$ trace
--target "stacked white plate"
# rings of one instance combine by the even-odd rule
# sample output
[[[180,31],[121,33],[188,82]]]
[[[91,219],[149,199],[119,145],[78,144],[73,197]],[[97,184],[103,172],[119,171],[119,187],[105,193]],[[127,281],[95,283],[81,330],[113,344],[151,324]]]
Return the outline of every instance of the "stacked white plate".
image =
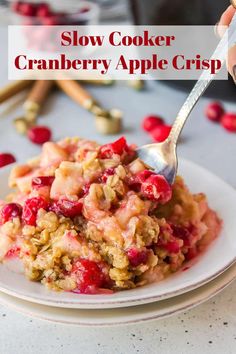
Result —
[[[206,170],[186,160],[180,160],[179,172],[184,178],[192,192],[202,192],[206,193],[211,207],[218,212],[223,221],[223,229],[220,236],[210,246],[207,251],[198,257],[193,263],[166,279],[156,284],[152,284],[136,289],[119,292],[107,295],[83,295],[64,292],[58,293],[47,290],[39,283],[29,282],[22,273],[12,269],[12,264],[0,264],[0,302],[22,312],[42,319],[70,324],[100,326],[134,323],[166,317],[197,305],[213,296],[224,288],[236,278],[236,244],[235,240],[236,230],[236,191],[224,182]],[[7,193],[7,183],[9,168],[0,170],[0,195],[2,199]]]

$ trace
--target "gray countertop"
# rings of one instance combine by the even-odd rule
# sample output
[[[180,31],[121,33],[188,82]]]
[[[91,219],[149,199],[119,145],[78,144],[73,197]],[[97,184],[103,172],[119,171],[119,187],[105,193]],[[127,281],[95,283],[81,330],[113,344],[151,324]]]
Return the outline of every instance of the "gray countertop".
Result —
[[[97,353],[101,354],[120,353],[200,353],[234,353],[236,345],[236,284],[235,282],[220,294],[198,307],[180,315],[166,319],[143,324],[124,327],[98,329],[73,327],[49,323],[26,317],[0,305],[0,352],[5,354],[45,353]],[[125,115],[125,134],[129,142],[140,144],[150,142],[149,138],[140,128],[140,123],[145,115],[153,113],[162,115],[168,123],[172,123],[176,114],[184,99],[185,94],[169,88],[161,83],[148,82],[146,91],[136,92],[127,87],[124,83],[120,82],[115,87],[89,88],[95,97],[107,107],[116,107],[122,109]],[[209,100],[203,98],[194,110],[184,130],[181,142],[179,146],[179,156],[189,159],[207,168],[235,187],[236,187],[236,135],[228,133],[218,125],[211,123],[205,119],[203,112]],[[54,139],[76,135],[97,140],[103,143],[112,140],[112,136],[106,137],[100,136],[96,133],[91,115],[83,110],[61,93],[54,93],[48,101],[47,107],[40,120],[40,124],[49,125],[53,131]],[[16,134],[12,127],[11,120],[22,112],[19,107],[14,111],[7,110],[8,104],[0,107],[0,151],[12,151],[20,161],[39,153],[40,148],[31,144],[23,137]],[[236,104],[225,104],[226,109],[230,111],[236,111]],[[1,71],[1,85],[8,81]]]

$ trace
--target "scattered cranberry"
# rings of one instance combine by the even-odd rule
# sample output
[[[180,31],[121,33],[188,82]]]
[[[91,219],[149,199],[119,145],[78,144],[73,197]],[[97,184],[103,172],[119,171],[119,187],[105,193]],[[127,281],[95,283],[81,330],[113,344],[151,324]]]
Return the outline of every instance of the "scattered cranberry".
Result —
[[[221,124],[227,131],[232,132],[236,132],[236,114],[234,113],[225,113],[225,111],[221,103],[217,102],[212,102],[214,103],[209,104],[206,109],[206,116],[207,116],[209,120],[216,122],[220,122]]]
[[[7,165],[15,162],[16,160],[14,156],[12,154],[8,153],[0,153],[0,167],[3,167]]]
[[[168,137],[172,127],[169,125],[159,125],[150,132],[151,135],[156,142],[161,142],[165,141]]]
[[[147,250],[143,250],[141,251],[135,248],[131,248],[127,251],[127,255],[130,263],[132,267],[136,267],[140,265],[141,264],[146,264],[148,257],[148,252]]]
[[[48,127],[44,126],[36,126],[29,129],[28,133],[28,137],[33,143],[41,145],[42,144],[50,140],[51,138],[51,131]]]
[[[50,210],[56,213],[57,214],[61,214],[66,217],[72,218],[81,214],[82,209],[83,205],[80,201],[73,201],[65,199],[61,199],[55,202],[50,206]]]
[[[153,115],[151,116],[149,116],[145,117],[142,123],[142,127],[145,131],[150,132],[155,128],[160,125],[162,125],[164,124],[164,120],[161,117]]]
[[[32,180],[32,187],[35,188],[39,188],[47,186],[51,186],[55,178],[54,176],[37,176],[39,177],[34,177]]]
[[[46,3],[40,3],[37,8],[36,16],[42,18],[49,17],[51,15],[51,11],[50,6]]]
[[[170,200],[172,195],[172,191],[171,187],[163,176],[159,175],[153,174],[142,183],[141,188],[141,193],[147,198],[151,200],[160,202],[162,205]]]
[[[106,144],[100,147],[99,156],[102,159],[107,159],[112,158],[114,154],[121,155],[129,150],[126,140],[124,137],[121,137],[121,138],[114,142],[109,144]]]
[[[102,271],[102,270],[96,262],[90,260],[84,259],[80,259],[75,262],[72,267],[72,275],[75,275],[76,277],[77,284],[78,288],[77,290],[81,293],[89,294],[94,293],[96,292],[96,288],[97,290],[105,285],[105,277]]]
[[[227,113],[225,114],[224,114],[221,120],[221,124],[227,131],[232,132],[236,132],[236,114],[234,113]]]
[[[38,210],[42,208],[43,209],[47,210],[49,205],[48,206],[48,202],[42,197],[34,197],[26,200],[24,205],[23,208],[22,218],[25,224],[34,226],[36,225],[36,221]]]
[[[110,176],[114,175],[115,171],[115,169],[113,168],[109,168],[105,170],[102,175],[99,179],[100,182],[105,183],[106,183],[107,180],[109,176]]]
[[[20,204],[14,203],[9,203],[5,205],[4,205],[1,210],[0,215],[0,222],[3,224],[10,220],[17,217],[21,217],[22,213],[22,208]]]
[[[224,109],[220,102],[213,102],[207,106],[206,109],[205,113],[208,119],[215,122],[219,122],[220,121],[222,116],[224,113]]]

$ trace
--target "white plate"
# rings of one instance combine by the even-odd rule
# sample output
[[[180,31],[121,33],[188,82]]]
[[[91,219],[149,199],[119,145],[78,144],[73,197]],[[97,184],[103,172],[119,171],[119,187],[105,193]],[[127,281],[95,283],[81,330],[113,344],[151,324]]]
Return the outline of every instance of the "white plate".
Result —
[[[111,308],[138,305],[168,298],[179,295],[196,288],[208,282],[216,277],[228,268],[236,259],[236,244],[235,240],[236,228],[236,192],[233,188],[205,169],[191,162],[181,159],[179,167],[179,173],[183,175],[187,184],[193,192],[204,192],[207,194],[211,207],[217,211],[224,221],[224,226],[221,234],[213,243],[204,254],[199,257],[196,263],[185,272],[180,271],[159,283],[149,285],[139,288],[120,292],[110,295],[85,295],[62,292],[61,293],[50,291],[39,283],[31,282],[24,278],[23,274],[17,274],[9,270],[6,265],[0,265],[0,291],[19,298],[31,301],[36,303],[58,307],[73,308]],[[0,192],[0,196],[7,194],[7,176],[10,169],[0,170],[0,179],[1,183]]]
[[[58,308],[32,303],[31,302],[18,299],[0,292],[0,303],[10,307],[21,313],[44,320],[65,324],[84,326],[111,326],[129,324],[133,324],[165,318],[189,309],[198,305],[209,299],[225,288],[228,285],[236,278],[236,263],[217,278],[199,288],[182,295],[177,296],[170,299],[160,301],[149,304],[126,308],[95,310],[91,309],[87,310],[83,309],[72,309]]]

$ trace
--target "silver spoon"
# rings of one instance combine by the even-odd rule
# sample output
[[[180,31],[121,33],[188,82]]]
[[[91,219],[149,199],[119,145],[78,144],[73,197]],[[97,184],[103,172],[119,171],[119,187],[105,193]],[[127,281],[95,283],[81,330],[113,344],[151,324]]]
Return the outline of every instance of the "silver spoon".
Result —
[[[178,113],[168,138],[164,142],[145,145],[137,149],[137,156],[141,159],[157,173],[163,175],[170,184],[173,184],[177,172],[178,162],[176,150],[177,150],[177,143],[181,132],[186,121],[195,105],[213,79],[215,75],[211,74],[207,70],[201,74],[199,79],[195,85]],[[216,58],[221,60],[223,63],[226,59],[228,50],[231,46],[236,43],[236,14],[235,14],[228,29],[217,46],[211,58],[212,59]]]

